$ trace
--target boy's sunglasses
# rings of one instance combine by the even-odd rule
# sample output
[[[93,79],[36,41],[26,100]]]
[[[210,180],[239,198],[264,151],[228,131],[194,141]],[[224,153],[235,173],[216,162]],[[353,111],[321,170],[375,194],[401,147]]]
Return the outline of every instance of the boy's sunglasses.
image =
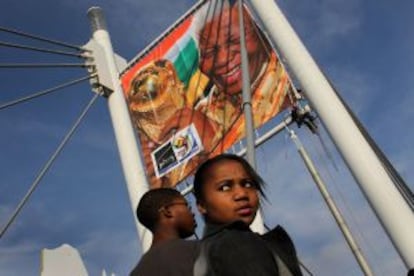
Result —
[[[167,208],[171,206],[178,205],[184,205],[189,209],[191,210],[191,206],[186,202],[173,202],[169,204],[167,204],[161,207],[158,211],[162,211],[160,210]]]

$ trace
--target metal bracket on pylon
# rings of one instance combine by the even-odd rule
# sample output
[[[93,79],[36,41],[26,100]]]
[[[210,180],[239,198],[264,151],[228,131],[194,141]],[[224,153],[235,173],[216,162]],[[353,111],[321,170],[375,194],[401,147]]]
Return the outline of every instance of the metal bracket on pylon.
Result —
[[[85,54],[87,66],[89,74],[95,76],[89,80],[93,91],[104,96],[104,97],[108,97],[114,90],[113,84],[111,79],[111,75],[108,68],[107,60],[104,55],[105,55],[103,48],[92,38],[88,43],[83,46],[86,49],[91,51]],[[127,61],[119,55],[114,54],[115,62],[119,72],[124,69],[127,65]]]

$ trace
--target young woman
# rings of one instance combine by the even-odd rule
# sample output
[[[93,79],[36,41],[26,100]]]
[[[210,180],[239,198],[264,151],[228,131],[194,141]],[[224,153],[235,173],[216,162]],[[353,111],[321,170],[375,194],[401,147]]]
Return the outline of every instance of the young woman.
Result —
[[[194,178],[194,191],[198,208],[206,223],[201,249],[201,253],[194,266],[194,275],[224,275],[228,276],[235,275],[302,275],[298,263],[294,246],[286,232],[280,226],[263,236],[258,235],[250,230],[249,225],[253,222],[260,205],[259,193],[263,195],[263,181],[260,177],[243,158],[229,154],[222,154],[206,161],[198,169]]]

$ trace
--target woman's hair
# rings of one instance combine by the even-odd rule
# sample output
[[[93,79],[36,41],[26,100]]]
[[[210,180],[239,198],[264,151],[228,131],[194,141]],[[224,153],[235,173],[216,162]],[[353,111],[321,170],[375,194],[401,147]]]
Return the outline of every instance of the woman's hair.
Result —
[[[180,192],[172,188],[159,188],[150,190],[144,194],[139,202],[136,212],[137,217],[140,223],[152,231],[156,225],[158,221],[159,217],[159,210],[163,207],[170,204],[175,200],[183,197]]]
[[[207,160],[199,166],[195,174],[193,182],[193,190],[195,198],[198,202],[204,198],[203,190],[203,186],[208,182],[208,171],[213,165],[222,161],[227,160],[235,161],[242,165],[242,166],[253,181],[257,189],[264,198],[263,188],[264,184],[263,180],[245,159],[239,156],[233,154],[229,154],[225,153],[225,154],[218,155],[212,158]]]

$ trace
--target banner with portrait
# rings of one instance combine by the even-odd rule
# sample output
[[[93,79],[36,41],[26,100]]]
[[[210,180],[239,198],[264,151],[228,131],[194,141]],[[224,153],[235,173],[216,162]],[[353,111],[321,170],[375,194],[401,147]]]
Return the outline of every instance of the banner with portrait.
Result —
[[[130,65],[121,75],[121,81],[133,123],[137,131],[148,176],[152,188],[163,186],[174,186],[194,171],[198,164],[207,158],[223,152],[245,136],[245,130],[242,106],[242,83],[239,17],[237,1],[225,0],[215,0],[200,4],[189,12],[180,22],[169,29],[163,37],[155,42],[144,52],[138,55]],[[253,115],[255,127],[259,127],[272,118],[288,105],[292,89],[287,73],[266,38],[245,7],[244,16],[246,47],[249,63],[248,67],[250,78]]]

